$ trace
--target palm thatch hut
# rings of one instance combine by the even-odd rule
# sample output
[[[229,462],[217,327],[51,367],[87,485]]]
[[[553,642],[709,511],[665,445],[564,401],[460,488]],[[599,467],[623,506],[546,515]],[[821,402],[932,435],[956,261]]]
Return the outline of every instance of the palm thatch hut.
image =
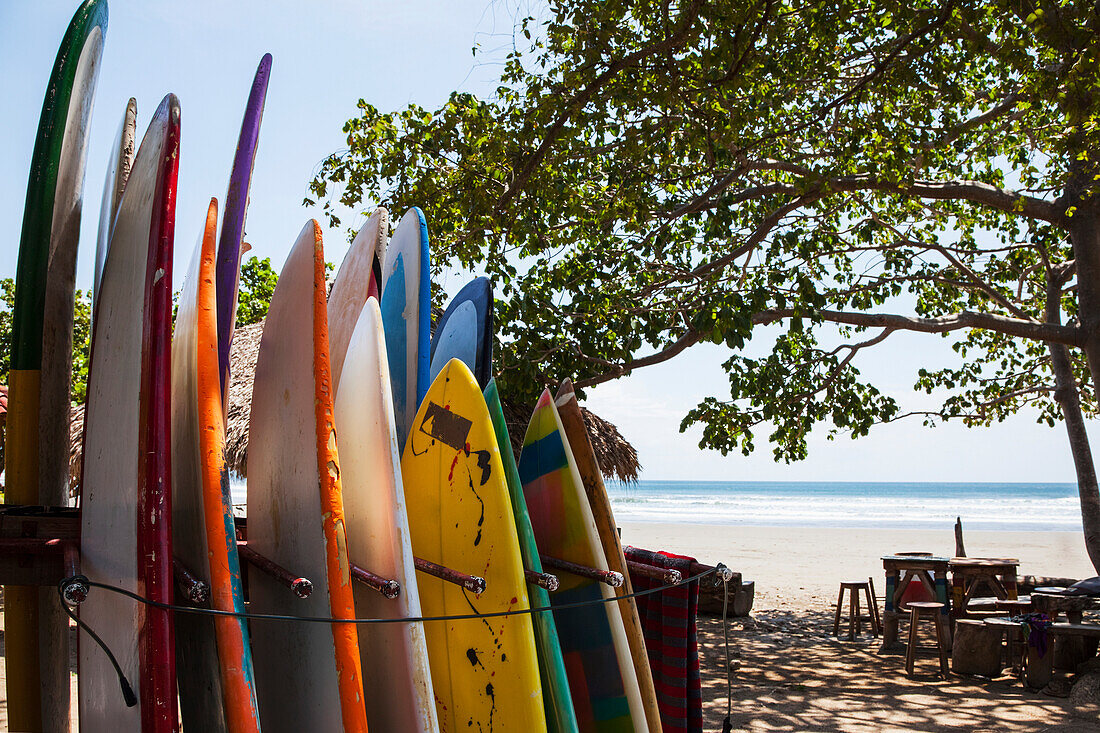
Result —
[[[261,322],[238,328],[235,333],[230,355],[231,378],[227,416],[226,456],[229,469],[242,477],[246,477],[247,463],[248,431],[254,374],[263,327]],[[630,482],[637,481],[640,465],[636,449],[622,436],[614,425],[582,407],[582,413],[597,460],[606,478]],[[514,453],[518,456],[524,434],[533,408],[504,398],[502,402]],[[73,493],[79,483],[83,426],[83,407],[74,408],[71,435],[70,478]]]

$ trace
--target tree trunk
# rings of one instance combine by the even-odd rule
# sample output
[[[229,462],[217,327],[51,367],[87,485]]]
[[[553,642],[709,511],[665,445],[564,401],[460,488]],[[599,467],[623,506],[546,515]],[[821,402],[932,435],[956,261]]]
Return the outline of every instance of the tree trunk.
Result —
[[[1100,575],[1100,489],[1082,412],[1077,383],[1074,377],[1067,347],[1061,344],[1048,342],[1056,388],[1055,397],[1062,409],[1077,477],[1086,550],[1095,569]],[[1056,323],[1061,322],[1060,299],[1062,282],[1052,275],[1049,279],[1046,308],[1047,322]],[[1078,270],[1079,282],[1082,273]]]
[[[1100,397],[1100,201],[1092,193],[1096,165],[1088,159],[1079,157],[1072,163],[1065,193],[1061,200],[1074,212],[1070,218],[1069,233],[1074,255],[1074,266],[1076,271],[1078,299],[1078,319],[1081,332],[1081,346],[1087,358],[1094,392]],[[1060,304],[1054,301],[1058,310],[1053,313],[1054,322],[1061,323]],[[1047,301],[1048,317],[1050,321],[1051,294],[1048,287]]]

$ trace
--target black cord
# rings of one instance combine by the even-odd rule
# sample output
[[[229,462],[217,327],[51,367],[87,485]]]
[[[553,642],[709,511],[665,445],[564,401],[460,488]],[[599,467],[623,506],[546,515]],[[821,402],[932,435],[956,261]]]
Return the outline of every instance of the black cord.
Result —
[[[716,572],[720,568],[711,568],[697,575],[683,579],[679,582],[622,595],[614,595],[608,598],[532,608],[477,614],[468,614],[391,618],[365,618],[343,619],[330,617],[259,614],[184,606],[160,602],[145,598],[124,588],[88,580],[82,576],[75,576],[61,580],[59,590],[64,601],[63,589],[72,582],[84,582],[90,587],[101,588],[127,597],[154,608],[192,614],[230,617],[254,620],[288,621],[336,624],[362,624],[415,623],[431,621],[451,621],[480,619],[537,613],[605,604],[664,591],[670,588],[696,581]]]
[[[118,676],[124,699],[128,707],[137,705],[137,697],[110,649],[96,633],[73,613],[66,600],[65,590],[71,585],[82,584],[87,587],[96,587],[125,596],[150,607],[184,613],[239,618],[254,620],[269,620],[337,624],[371,624],[469,620],[537,613],[583,607],[609,603],[659,592],[683,584],[693,582],[719,571],[723,567],[719,565],[694,576],[684,579],[677,583],[591,601],[582,601],[559,605],[482,614],[468,614],[426,617],[343,619],[327,617],[258,614],[183,606],[151,600],[123,588],[88,580],[84,575],[75,575],[61,580],[58,585],[58,593],[67,615],[96,642],[109,658]]]
[[[127,707],[133,707],[137,705],[138,699],[132,687],[128,681],[114,655],[106,644],[90,627],[75,614],[65,600],[64,589],[73,583],[94,584],[82,575],[77,575],[61,580],[58,585],[58,590],[62,606],[68,616],[95,641],[107,656],[116,671]]]

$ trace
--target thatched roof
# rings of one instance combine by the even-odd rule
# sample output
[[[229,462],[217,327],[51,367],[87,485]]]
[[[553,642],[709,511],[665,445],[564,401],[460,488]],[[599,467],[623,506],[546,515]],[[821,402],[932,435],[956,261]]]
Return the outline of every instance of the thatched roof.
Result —
[[[229,469],[242,477],[246,476],[248,435],[253,379],[263,327],[262,322],[238,328],[235,333],[230,354],[232,375],[227,416],[226,456]],[[599,464],[605,477],[628,481],[636,481],[640,467],[637,452],[623,437],[614,425],[582,407],[581,411]],[[518,456],[532,408],[504,399],[502,401],[514,452]],[[72,491],[75,492],[80,470],[80,452],[83,430],[83,406],[73,410],[70,471]]]
[[[246,475],[248,434],[252,394],[253,380],[263,328],[263,321],[236,329],[230,351],[230,361],[231,377],[227,415],[226,458],[230,470],[243,477]]]
[[[581,412],[597,462],[605,478],[629,482],[637,481],[640,468],[637,451],[619,432],[613,424],[599,417],[586,408],[580,407]],[[502,405],[514,454],[518,457],[520,453],[523,439],[532,415],[533,408],[504,397]]]

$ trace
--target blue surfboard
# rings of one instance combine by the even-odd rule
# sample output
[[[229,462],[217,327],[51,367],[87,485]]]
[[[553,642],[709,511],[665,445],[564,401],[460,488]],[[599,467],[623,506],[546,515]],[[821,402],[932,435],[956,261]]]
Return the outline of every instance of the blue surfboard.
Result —
[[[387,350],[399,447],[403,447],[418,408],[429,386],[430,330],[430,314],[429,243],[426,222],[422,211],[416,206],[404,214],[391,239],[385,254],[382,269],[382,292],[380,306]]]
[[[430,384],[452,358],[458,358],[470,368],[482,389],[486,388],[492,376],[492,353],[494,332],[492,287],[487,277],[478,277],[465,285],[454,297],[438,323],[431,347]]]

